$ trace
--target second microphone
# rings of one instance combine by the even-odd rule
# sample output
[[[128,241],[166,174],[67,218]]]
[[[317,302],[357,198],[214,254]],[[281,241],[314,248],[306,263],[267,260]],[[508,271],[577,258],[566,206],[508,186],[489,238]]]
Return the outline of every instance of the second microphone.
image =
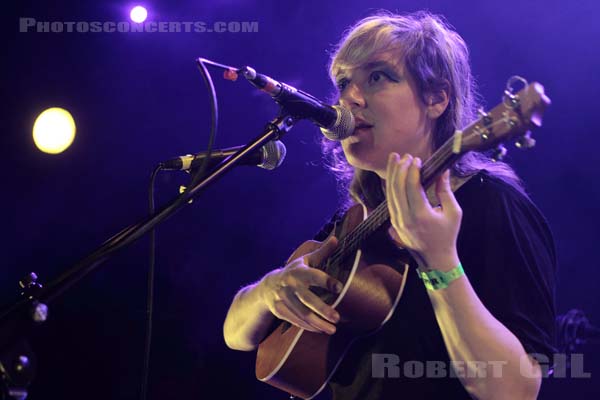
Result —
[[[280,166],[284,159],[286,154],[286,146],[280,141],[270,141],[254,152],[249,154],[240,161],[240,165],[251,165],[270,170],[274,169]],[[205,151],[194,155],[189,154],[165,161],[160,164],[163,170],[191,170],[200,167],[208,155]],[[208,168],[211,169],[243,148],[245,146],[236,146],[212,151],[208,163]]]

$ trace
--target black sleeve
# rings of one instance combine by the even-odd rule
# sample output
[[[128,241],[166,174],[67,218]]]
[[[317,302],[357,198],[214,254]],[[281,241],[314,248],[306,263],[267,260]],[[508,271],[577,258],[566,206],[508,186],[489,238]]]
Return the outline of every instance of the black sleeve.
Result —
[[[529,198],[518,190],[497,178],[482,176],[472,187],[478,192],[471,196],[463,210],[463,223],[459,237],[459,256],[476,292],[489,311],[519,339],[527,353],[544,354],[551,363],[555,349],[555,292],[557,263],[553,238],[545,219]]]

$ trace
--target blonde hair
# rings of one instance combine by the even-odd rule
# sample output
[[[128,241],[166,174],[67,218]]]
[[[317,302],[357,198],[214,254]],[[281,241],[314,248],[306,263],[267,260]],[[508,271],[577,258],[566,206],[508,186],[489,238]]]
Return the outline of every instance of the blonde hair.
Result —
[[[396,49],[399,57],[414,80],[424,105],[428,95],[446,91],[450,100],[445,111],[436,121],[432,134],[432,144],[434,152],[452,136],[455,131],[475,120],[479,101],[474,79],[471,73],[468,48],[458,33],[453,30],[443,17],[422,11],[402,16],[383,11],[359,21],[346,32],[332,54],[329,65],[330,78],[334,81],[339,70],[357,67],[371,60],[374,55]],[[347,205],[353,204],[353,200],[366,202],[370,207],[384,199],[379,178],[375,173],[351,167],[346,160],[340,144],[324,139],[321,144],[330,169],[336,176],[347,197]],[[501,162],[493,162],[487,155],[477,152],[468,152],[452,167],[452,173],[463,178],[484,169],[525,193],[520,180],[510,166]]]

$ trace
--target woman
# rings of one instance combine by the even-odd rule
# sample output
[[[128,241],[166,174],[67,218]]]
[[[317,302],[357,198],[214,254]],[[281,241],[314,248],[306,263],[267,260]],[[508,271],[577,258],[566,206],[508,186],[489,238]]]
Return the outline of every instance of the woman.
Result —
[[[332,157],[332,168],[349,195],[345,208],[358,202],[370,211],[387,198],[391,222],[390,230],[378,236],[378,245],[362,249],[388,258],[391,264],[399,248],[409,249],[422,279],[410,272],[401,300],[393,316],[380,331],[354,344],[330,382],[336,399],[432,398],[536,399],[541,383],[541,366],[529,353],[552,357],[553,347],[555,257],[553,240],[543,217],[526,196],[515,173],[505,164],[493,162],[481,154],[469,153],[438,179],[432,191],[425,193],[420,183],[420,165],[455,132],[474,119],[476,100],[465,41],[440,18],[424,12],[409,15],[378,14],[358,22],[341,41],[331,60],[330,73],[339,91],[339,103],[353,112],[357,122],[354,135],[338,144],[324,143],[325,152]],[[337,293],[342,283],[314,267],[334,251],[337,241],[333,236],[315,247],[315,251],[265,275],[259,282],[244,288],[235,296],[223,327],[227,346],[241,350],[255,349],[276,317],[308,330],[334,335],[340,315],[308,289],[316,285]],[[377,362],[393,359],[398,362],[393,374],[381,375]],[[426,278],[450,273],[447,286],[432,285]],[[316,239],[325,240],[333,225],[326,226]],[[418,364],[426,373],[410,370]]]

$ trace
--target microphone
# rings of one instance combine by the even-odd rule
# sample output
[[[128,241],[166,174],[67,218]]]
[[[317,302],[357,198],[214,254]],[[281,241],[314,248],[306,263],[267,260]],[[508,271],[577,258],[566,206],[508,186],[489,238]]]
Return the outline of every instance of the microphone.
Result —
[[[309,119],[322,128],[321,131],[328,139],[338,141],[342,140],[352,135],[354,131],[355,125],[353,114],[348,110],[338,105],[330,106],[322,102],[313,96],[286,84],[275,80],[265,75],[257,73],[253,68],[246,66],[239,70],[249,82],[256,87],[272,96],[274,100],[288,111],[293,117]]]
[[[240,160],[240,165],[251,165],[260,167],[268,170],[272,170],[280,166],[284,159],[286,154],[286,146],[280,141],[269,141],[263,146],[252,153],[250,153]],[[186,155],[171,159],[161,163],[160,165],[163,170],[188,170],[200,167],[202,163],[207,156],[207,152],[202,152],[195,155]],[[222,149],[212,151],[208,163],[209,168],[213,167],[234,154],[245,146],[234,147]]]

